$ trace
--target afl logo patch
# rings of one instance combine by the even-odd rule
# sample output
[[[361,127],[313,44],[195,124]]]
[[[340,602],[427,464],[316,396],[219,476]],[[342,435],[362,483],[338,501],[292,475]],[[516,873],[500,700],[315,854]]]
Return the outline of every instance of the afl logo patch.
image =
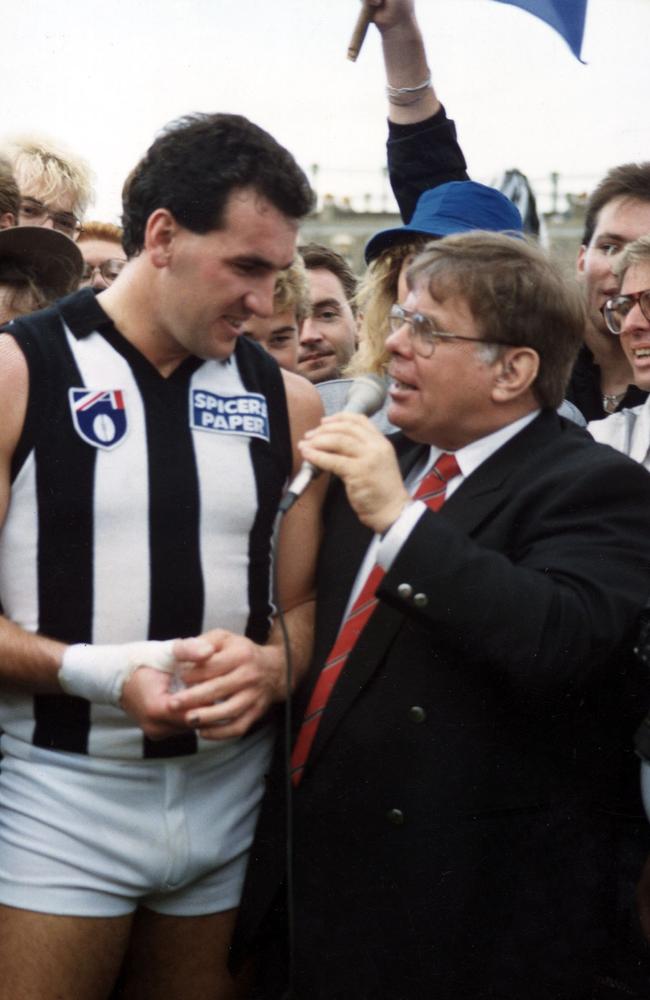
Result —
[[[192,389],[190,397],[190,424],[193,429],[258,438],[268,442],[270,438],[268,409],[265,397],[259,393],[223,395],[200,389]]]
[[[91,390],[84,388],[69,388],[69,399],[74,428],[81,438],[93,447],[110,450],[118,445],[125,436],[127,429],[126,412],[122,390]]]

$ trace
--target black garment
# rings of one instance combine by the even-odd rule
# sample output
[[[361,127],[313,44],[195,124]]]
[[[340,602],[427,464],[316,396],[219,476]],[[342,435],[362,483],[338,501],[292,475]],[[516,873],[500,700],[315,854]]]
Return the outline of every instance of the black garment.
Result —
[[[389,135],[387,143],[387,158],[390,183],[404,222],[408,223],[412,217],[419,196],[425,191],[447,182],[469,180],[465,159],[457,140],[455,123],[447,118],[442,106],[436,114],[418,123],[406,125],[389,122]]]
[[[603,407],[603,397],[600,380],[600,367],[595,363],[592,352],[584,343],[581,348],[572,372],[566,394],[566,398],[580,410],[587,421],[603,419],[610,415]],[[617,406],[617,412],[625,408],[631,408],[643,404],[649,394],[630,383],[624,396]]]
[[[629,766],[639,775],[633,756],[621,761],[646,708],[647,692],[628,703],[632,668],[627,655],[648,590],[650,554],[647,526],[650,481],[642,468],[549,412],[545,412],[472,472],[438,513],[424,512],[377,590],[380,603],[366,625],[327,704],[299,787],[294,791],[295,1000],[602,1000],[606,997],[648,997],[635,983],[644,956],[621,925],[632,920],[632,886],[648,847],[614,815]],[[279,746],[261,813],[239,915],[235,952],[261,957],[263,1000],[278,997],[285,949],[282,931],[284,784]],[[336,480],[328,497],[317,584],[319,594],[313,663],[296,698],[297,723],[333,641],[372,532],[360,525]],[[404,475],[422,452],[398,435],[395,439]]]

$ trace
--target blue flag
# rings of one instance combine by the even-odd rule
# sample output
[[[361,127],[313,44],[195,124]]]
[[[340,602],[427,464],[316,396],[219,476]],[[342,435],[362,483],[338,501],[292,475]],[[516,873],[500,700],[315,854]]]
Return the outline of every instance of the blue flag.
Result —
[[[525,10],[544,21],[559,33],[566,41],[574,55],[580,60],[580,54],[582,45],[586,15],[587,0],[498,0],[496,2],[509,3]]]

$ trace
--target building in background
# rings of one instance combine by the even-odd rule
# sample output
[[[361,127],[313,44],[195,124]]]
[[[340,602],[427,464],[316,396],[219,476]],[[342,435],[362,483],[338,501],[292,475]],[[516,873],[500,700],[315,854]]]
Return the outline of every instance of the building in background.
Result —
[[[301,242],[316,242],[330,247],[345,257],[355,273],[360,274],[365,270],[363,251],[369,238],[377,231],[402,225],[398,212],[389,210],[386,197],[374,199],[368,194],[359,199],[326,194],[319,197],[319,209],[304,221],[301,227]],[[582,238],[587,191],[578,194],[569,192],[557,173],[553,173],[550,177],[530,183],[536,194],[540,225],[540,239],[558,261],[568,276],[574,276],[576,252]],[[312,178],[314,185],[317,179],[316,173]]]

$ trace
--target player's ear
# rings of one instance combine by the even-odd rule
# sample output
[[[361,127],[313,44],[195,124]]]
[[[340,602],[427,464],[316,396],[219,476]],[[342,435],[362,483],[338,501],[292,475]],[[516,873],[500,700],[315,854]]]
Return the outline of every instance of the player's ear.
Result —
[[[144,245],[154,266],[160,268],[167,266],[171,258],[173,241],[178,228],[176,221],[170,211],[164,208],[158,208],[149,216],[145,228]]]

